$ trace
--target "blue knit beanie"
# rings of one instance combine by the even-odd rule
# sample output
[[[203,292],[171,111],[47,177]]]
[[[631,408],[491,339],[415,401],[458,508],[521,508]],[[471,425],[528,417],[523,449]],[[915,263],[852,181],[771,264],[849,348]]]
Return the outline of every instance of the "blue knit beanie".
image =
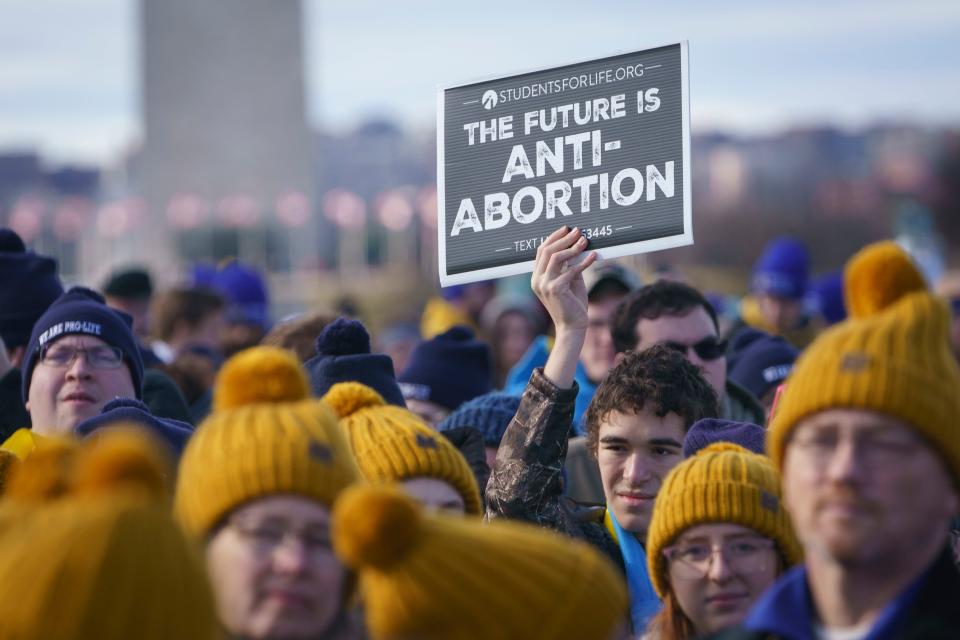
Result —
[[[684,457],[689,458],[708,445],[718,442],[727,442],[736,444],[758,454],[764,454],[765,429],[756,424],[711,418],[699,420],[692,425],[684,439],[683,449]]]
[[[103,297],[94,291],[83,287],[75,287],[59,297],[37,321],[30,337],[24,361],[22,383],[22,400],[27,403],[33,370],[39,360],[42,347],[62,337],[70,335],[92,335],[122,350],[138,400],[142,397],[143,364],[139,349],[132,331],[132,317],[107,306]]]
[[[770,335],[758,330],[748,328],[743,330],[736,335],[731,343],[727,378],[745,388],[758,399],[763,397],[769,390],[776,387],[786,379],[799,355],[799,351],[788,342],[781,337]]]
[[[54,301],[64,292],[57,274],[57,265],[54,260],[27,250],[21,238],[13,231],[7,228],[0,228],[0,337],[8,348],[22,346],[28,343],[33,326]]]
[[[245,324],[253,324],[268,329],[270,325],[269,306],[266,284],[257,268],[232,260],[216,271],[210,284],[215,289],[222,293],[229,303],[226,312],[228,321]]]
[[[384,354],[371,354],[370,336],[361,322],[345,318],[339,318],[325,327],[316,341],[317,355],[305,363],[310,379],[313,394],[321,398],[333,385],[343,382],[359,382],[377,391],[388,404],[406,408],[403,396],[397,383],[391,358]]]
[[[801,299],[806,293],[809,279],[810,261],[808,252],[804,244],[794,238],[780,237],[769,243],[753,268],[752,289],[757,293],[774,295],[786,298]]]
[[[193,428],[190,424],[176,420],[159,418],[151,414],[148,407],[141,401],[130,398],[115,398],[107,403],[103,408],[100,414],[87,419],[76,426],[75,433],[83,437],[87,436],[99,429],[125,423],[132,423],[143,426],[169,445],[174,454],[179,457],[193,432]]]
[[[493,392],[478,397],[463,404],[436,426],[440,432],[460,427],[471,427],[479,431],[482,435],[486,446],[498,447],[506,429],[519,408],[520,397],[501,392]]]
[[[811,288],[811,296],[813,306],[826,323],[830,325],[840,322],[846,318],[846,313],[843,286],[843,273],[838,271],[821,277],[815,280]]]
[[[492,370],[490,349],[486,344],[476,339],[469,327],[455,326],[446,332],[416,346],[411,355],[407,367],[398,378],[404,398],[428,401],[453,411],[465,402],[492,390]]]

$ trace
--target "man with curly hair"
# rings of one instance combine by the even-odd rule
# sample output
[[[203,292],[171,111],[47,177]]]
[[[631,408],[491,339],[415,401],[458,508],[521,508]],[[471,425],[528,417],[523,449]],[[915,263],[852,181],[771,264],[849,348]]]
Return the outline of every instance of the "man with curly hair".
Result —
[[[586,413],[588,446],[599,466],[607,506],[586,510],[563,496],[562,472],[578,389],[574,376],[587,325],[587,298],[582,272],[597,259],[595,252],[586,253],[587,241],[579,230],[563,228],[551,235],[538,249],[531,286],[556,324],[556,343],[544,368],[536,370],[523,394],[520,407],[504,434],[487,488],[487,517],[524,520],[593,542],[625,570],[630,589],[633,626],[638,632],[660,605],[648,579],[643,548],[656,495],[666,474],[683,459],[682,447],[686,432],[698,419],[718,416],[717,394],[695,365],[679,352],[664,345],[626,355],[599,386]]]

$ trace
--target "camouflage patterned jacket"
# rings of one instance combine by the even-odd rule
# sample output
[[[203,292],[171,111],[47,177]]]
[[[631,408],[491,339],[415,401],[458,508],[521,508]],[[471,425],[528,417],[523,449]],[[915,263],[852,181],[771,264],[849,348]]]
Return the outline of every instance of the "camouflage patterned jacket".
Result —
[[[536,369],[523,393],[519,408],[503,436],[486,490],[486,516],[488,520],[504,518],[536,524],[594,544],[623,570],[623,559],[618,545],[604,526],[605,508],[584,508],[563,495],[563,470],[578,388],[576,384],[570,389],[560,389],[544,377],[542,369]]]

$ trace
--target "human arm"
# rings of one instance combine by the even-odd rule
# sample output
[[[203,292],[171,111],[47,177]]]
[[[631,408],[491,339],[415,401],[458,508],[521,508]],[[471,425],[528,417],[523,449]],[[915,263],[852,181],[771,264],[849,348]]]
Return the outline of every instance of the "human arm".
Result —
[[[564,267],[564,263],[575,259],[586,251],[587,243],[578,230],[561,229],[550,236],[538,250],[531,286],[557,326],[557,338],[544,369],[534,371],[521,398],[520,407],[504,434],[487,488],[487,519],[500,517],[527,521],[576,535],[577,524],[562,500],[562,472],[578,389],[574,376],[587,325],[585,288],[581,274],[597,257],[591,252],[576,265]]]

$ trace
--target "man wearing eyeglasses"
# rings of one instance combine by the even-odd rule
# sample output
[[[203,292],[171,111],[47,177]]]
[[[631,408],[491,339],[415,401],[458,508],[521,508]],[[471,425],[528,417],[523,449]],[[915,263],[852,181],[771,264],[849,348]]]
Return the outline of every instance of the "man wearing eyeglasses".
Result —
[[[784,500],[805,551],[804,565],[785,574],[756,604],[735,638],[852,638],[857,640],[956,639],[960,630],[960,580],[949,545],[949,529],[960,508],[960,434],[956,423],[960,410],[960,372],[949,346],[950,312],[945,302],[928,292],[924,278],[899,246],[885,241],[864,249],[848,262],[845,275],[848,320],[832,327],[807,348],[790,377],[770,422],[766,449],[782,475]]]
[[[725,358],[726,342],[720,339],[717,316],[711,304],[698,290],[686,284],[674,281],[659,281],[642,288],[625,299],[615,312],[611,329],[615,348],[620,357],[630,351],[641,351],[657,344],[662,344],[681,352],[694,364],[698,366],[720,398],[720,418],[763,425],[765,418],[764,410],[750,392],[727,379],[727,364]]]
[[[38,436],[69,435],[81,421],[99,414],[106,403],[118,397],[141,399],[143,364],[133,335],[130,317],[107,307],[102,296],[91,290],[79,286],[61,295],[34,325],[24,358],[22,396],[31,417],[32,431],[22,429],[15,432],[2,446],[23,458],[37,446]]]

